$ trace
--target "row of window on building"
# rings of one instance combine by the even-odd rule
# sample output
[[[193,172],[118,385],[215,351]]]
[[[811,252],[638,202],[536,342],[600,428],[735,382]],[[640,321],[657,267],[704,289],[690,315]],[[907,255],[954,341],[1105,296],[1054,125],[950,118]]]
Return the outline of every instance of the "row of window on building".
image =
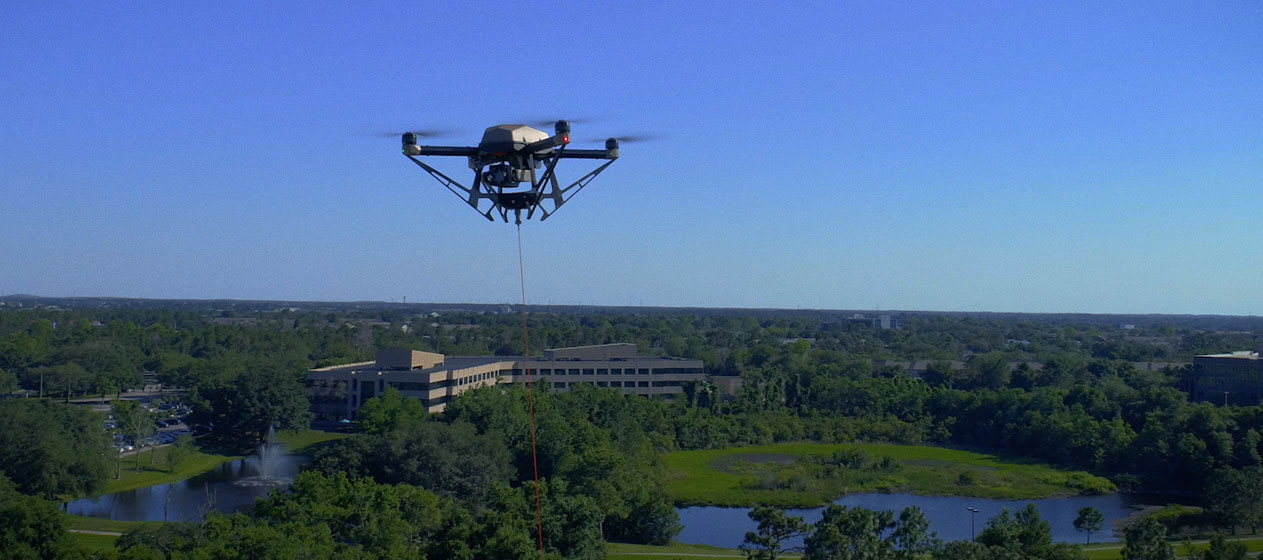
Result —
[[[683,382],[677,381],[600,381],[594,383],[600,387],[625,388],[633,388],[638,387],[642,388],[655,387],[681,387]],[[575,382],[552,382],[553,388],[562,389],[581,384],[592,384],[592,381],[579,381]]]

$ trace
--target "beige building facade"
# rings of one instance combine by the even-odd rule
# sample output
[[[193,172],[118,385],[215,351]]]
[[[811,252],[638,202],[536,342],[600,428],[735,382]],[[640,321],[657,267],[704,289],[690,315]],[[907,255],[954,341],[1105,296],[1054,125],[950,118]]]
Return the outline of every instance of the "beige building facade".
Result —
[[[579,384],[589,384],[617,389],[626,394],[671,398],[684,392],[684,384],[705,379],[703,361],[697,360],[637,355],[635,344],[623,343],[546,350],[542,359],[526,361],[521,358],[495,357],[448,357],[441,354],[401,349],[378,349],[375,361],[320,368],[308,371],[306,382],[314,411],[318,417],[329,419],[353,418],[364,402],[381,394],[388,388],[397,389],[404,397],[420,400],[429,412],[441,412],[452,399],[471,389],[499,384],[536,382],[545,379],[552,391],[565,391]]]

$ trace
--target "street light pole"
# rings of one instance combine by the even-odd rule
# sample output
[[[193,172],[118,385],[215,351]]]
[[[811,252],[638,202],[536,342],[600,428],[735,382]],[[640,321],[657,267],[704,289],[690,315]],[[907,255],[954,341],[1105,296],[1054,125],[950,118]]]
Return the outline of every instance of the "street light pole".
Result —
[[[975,525],[974,521],[975,519],[975,514],[981,511],[973,507],[968,507],[966,508],[971,514],[971,541],[975,540]]]

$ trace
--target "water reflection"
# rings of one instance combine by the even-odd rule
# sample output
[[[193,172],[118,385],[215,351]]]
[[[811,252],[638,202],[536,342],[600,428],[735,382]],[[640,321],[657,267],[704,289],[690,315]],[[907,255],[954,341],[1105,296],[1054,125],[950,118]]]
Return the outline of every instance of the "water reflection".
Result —
[[[921,508],[931,524],[931,528],[944,541],[971,539],[971,515],[967,508],[976,508],[976,530],[981,531],[989,520],[1006,508],[1013,512],[1029,503],[1035,503],[1042,518],[1050,524],[1054,542],[1083,543],[1085,535],[1074,530],[1073,521],[1080,508],[1089,506],[1101,511],[1106,520],[1106,528],[1093,535],[1093,540],[1111,540],[1111,524],[1143,505],[1136,500],[1120,494],[1036,500],[993,500],[972,498],[919,496],[907,494],[874,494],[851,495],[833,502],[850,507],[857,506],[875,510],[891,510],[896,514],[905,507],[914,506]],[[749,508],[691,507],[677,509],[683,529],[677,538],[678,542],[735,548],[742,543],[746,532],[755,530],[756,526],[748,517]],[[790,510],[789,514],[803,517],[809,524],[821,519],[823,508]],[[800,539],[792,545],[802,546]]]
[[[268,466],[271,477],[280,484],[242,484],[238,482],[258,480],[262,471],[257,456],[224,463],[211,471],[186,480],[93,498],[86,498],[70,502],[66,510],[71,514],[131,521],[199,521],[210,511],[229,513],[252,508],[256,499],[266,497],[271,489],[288,486],[284,483],[296,476],[305,460],[302,456],[282,455],[274,458]]]

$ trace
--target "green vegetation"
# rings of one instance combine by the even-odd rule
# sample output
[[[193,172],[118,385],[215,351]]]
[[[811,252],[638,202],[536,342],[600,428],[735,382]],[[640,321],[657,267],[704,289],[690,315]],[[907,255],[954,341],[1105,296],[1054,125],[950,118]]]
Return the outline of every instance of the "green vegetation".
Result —
[[[1088,560],[1118,560],[1122,558],[1123,543],[1110,543],[1112,544],[1094,545],[1083,548]],[[1178,557],[1185,558],[1190,550],[1195,554],[1206,552],[1210,545],[1210,540],[1204,539],[1192,542],[1191,550],[1186,543],[1174,542],[1170,543],[1174,548]],[[1245,547],[1248,552],[1255,553],[1263,552],[1263,536],[1256,537],[1227,537],[1226,541],[1239,543]]]
[[[937,447],[883,444],[844,444],[788,443],[771,445],[738,447],[718,450],[680,451],[663,456],[670,473],[667,491],[676,504],[688,505],[748,506],[766,504],[788,507],[807,507],[819,505],[846,494],[864,492],[903,492],[926,495],[959,495],[989,498],[1026,499],[1117,491],[1110,481],[1086,473],[1062,471],[1051,467],[974,452]],[[961,479],[973,481],[962,485]]]
[[[93,552],[112,551],[120,535],[114,535],[94,534],[75,532],[69,532],[69,541],[79,548],[88,551]]]
[[[103,416],[80,408],[43,400],[7,399],[0,401],[0,457],[0,469],[20,492],[48,499],[56,497],[78,497],[91,494],[101,489],[109,464],[107,457],[113,456],[109,435],[102,429]]]
[[[179,460],[175,470],[170,470],[167,455],[173,449],[169,446],[141,450],[137,455],[141,456],[138,470],[133,469],[132,465],[135,460],[131,457],[126,457],[118,479],[111,477],[107,480],[102,493],[109,494],[182,480],[210,471],[224,462],[240,459],[243,457],[208,453],[198,450],[187,454]]]
[[[92,517],[66,514],[65,517],[67,529],[89,531],[112,532],[122,533],[140,527],[161,525],[163,522],[133,521],[121,521]]]
[[[648,545],[617,543],[605,543],[606,560],[688,560],[695,557],[728,558],[745,558],[745,554],[741,550],[730,548],[723,548],[701,545],[674,543],[667,545]],[[790,553],[780,557],[784,559],[798,558],[802,555]]]
[[[304,453],[311,452],[322,444],[347,438],[353,436],[353,434],[308,429],[308,430],[287,431],[277,432],[277,440],[291,453]]]

